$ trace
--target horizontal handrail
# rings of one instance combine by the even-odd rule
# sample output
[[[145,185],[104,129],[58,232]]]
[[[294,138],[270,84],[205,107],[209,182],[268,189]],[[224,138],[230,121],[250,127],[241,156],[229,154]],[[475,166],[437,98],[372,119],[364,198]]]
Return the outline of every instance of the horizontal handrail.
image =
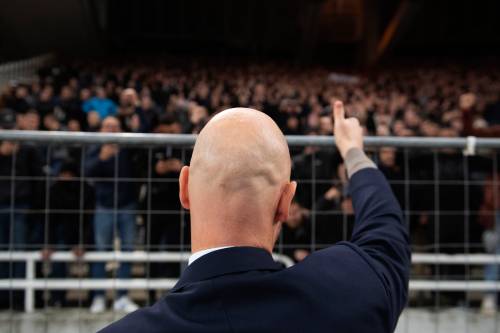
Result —
[[[412,291],[481,291],[485,292],[490,291],[496,291],[500,290],[500,282],[490,281],[467,281],[445,280],[410,280],[409,285],[409,289]]]
[[[71,251],[54,251],[48,259],[42,255],[41,251],[0,251],[0,261],[18,262],[22,261],[26,263],[26,278],[0,279],[0,289],[18,289],[25,290],[25,312],[32,312],[34,308],[34,291],[43,289],[52,290],[81,289],[109,289],[113,288],[122,289],[172,289],[179,279],[169,278],[96,279],[88,278],[36,278],[35,273],[35,263],[46,260],[57,262],[97,262],[101,261],[134,262],[187,262],[191,253],[187,251],[177,252],[156,252],[134,251],[130,252],[112,251],[108,252],[98,251],[86,252],[81,256],[77,256]],[[423,290],[442,291],[483,291],[500,290],[500,282],[490,281],[419,280],[411,280],[409,286],[410,290],[417,291]],[[415,253],[412,257],[412,264],[458,264],[471,265],[500,264],[500,256],[492,254],[439,254]],[[291,267],[294,263],[287,255],[273,253],[274,260],[281,262],[287,267]]]
[[[196,135],[188,134],[161,134],[139,133],[105,133],[83,132],[53,131],[36,131],[4,130],[0,132],[0,140],[7,140],[37,143],[68,144],[83,144],[81,145],[111,143],[127,145],[145,145],[152,146],[163,145],[182,146],[186,147],[191,146],[195,143]],[[407,148],[450,148],[471,149],[471,145],[475,148],[500,148],[500,138],[451,137],[447,138],[441,137],[401,137],[379,136],[369,136],[364,139],[366,147],[376,147],[387,146]],[[334,138],[330,136],[320,136],[290,135],[286,137],[290,146],[318,146],[329,147],[334,146]]]
[[[81,289],[87,290],[92,289],[100,290],[116,288],[119,289],[172,289],[179,279],[174,278],[154,278],[150,279],[142,278],[120,279],[96,279],[84,278],[80,279],[76,278],[62,279],[48,279],[38,278],[33,280],[21,279],[0,279],[0,289],[27,289],[27,288],[39,290],[43,289],[52,290]]]
[[[0,254],[0,261],[7,261],[11,262],[20,261],[24,261],[26,266],[26,277],[23,279],[0,279],[0,289],[25,289],[25,311],[29,313],[34,311],[34,291],[37,289],[69,289],[73,288],[86,289],[106,289],[110,288],[129,289],[152,289],[157,288],[172,289],[178,279],[92,279],[88,278],[76,279],[58,279],[36,278],[35,273],[35,263],[41,261],[48,260],[56,262],[97,262],[101,261],[156,262],[187,262],[192,252],[185,251],[181,252],[151,252],[137,251],[127,252],[115,251],[105,252],[99,251],[87,252],[80,256],[76,256],[73,252],[67,251],[58,251],[51,253],[50,257],[44,257],[40,251],[2,251]],[[283,263],[287,268],[294,264],[293,260],[282,254],[272,253],[274,260]]]
[[[73,252],[67,251],[54,251],[50,256],[48,260],[56,262],[65,262],[78,261],[91,262],[114,261],[123,262],[121,261],[134,262],[187,262],[191,254],[189,251],[171,252],[156,252],[134,251],[129,252],[115,251],[90,251],[85,253],[81,256],[76,256]],[[36,262],[46,260],[40,251],[4,251],[0,253],[0,261],[22,261],[31,260]],[[272,254],[274,260],[282,263],[287,267],[293,266],[294,262],[288,256],[276,253]]]
[[[496,264],[500,264],[500,255],[490,254],[447,254],[439,253],[435,254],[427,253],[413,253],[412,256],[412,264],[433,264],[437,265],[441,264],[452,265],[475,265]]]
[[[90,251],[85,253],[81,256],[76,256],[73,252],[67,251],[55,251],[50,256],[50,261],[59,262],[81,261],[88,262],[110,261],[149,262],[187,262],[191,254],[189,251],[171,252],[157,252],[135,251],[128,252],[116,251]],[[492,254],[469,254],[461,253],[457,254],[431,253],[412,253],[412,264],[427,264],[468,265],[500,264],[500,255]],[[0,261],[24,261],[28,260],[41,261],[45,259],[40,251],[0,251]],[[294,263],[288,256],[276,253],[273,253],[273,258],[277,261],[281,262],[287,267],[291,267]]]
[[[0,289],[16,289],[55,290],[80,289],[86,290],[121,289],[164,289],[168,290],[173,288],[179,279],[172,278],[157,278],[147,279],[143,278],[135,279],[72,279],[38,279],[30,280],[20,279],[0,280]],[[476,281],[436,280],[411,280],[408,288],[412,291],[485,291],[500,290],[500,282],[490,281]]]

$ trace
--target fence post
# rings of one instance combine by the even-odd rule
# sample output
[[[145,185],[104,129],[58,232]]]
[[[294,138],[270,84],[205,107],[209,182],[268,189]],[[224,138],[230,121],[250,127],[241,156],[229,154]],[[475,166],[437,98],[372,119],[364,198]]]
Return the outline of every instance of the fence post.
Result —
[[[35,290],[34,289],[35,267],[35,261],[32,255],[26,259],[26,276],[25,280],[26,284],[25,289],[25,313],[32,313],[34,310],[34,294]]]

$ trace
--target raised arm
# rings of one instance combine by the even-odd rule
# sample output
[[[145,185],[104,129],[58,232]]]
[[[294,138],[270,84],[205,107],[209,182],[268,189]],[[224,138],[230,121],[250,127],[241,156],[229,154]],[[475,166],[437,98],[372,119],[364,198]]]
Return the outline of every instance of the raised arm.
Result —
[[[343,104],[338,101],[332,104],[334,115],[334,131],[337,147],[345,162],[349,179],[349,191],[351,195],[356,219],[350,244],[367,262],[376,273],[385,287],[388,295],[392,314],[392,322],[395,324],[399,315],[407,302],[408,284],[411,259],[408,231],[404,224],[401,208],[383,174],[377,169],[375,165],[363,152],[363,140],[362,129],[357,119],[353,118],[345,119]]]

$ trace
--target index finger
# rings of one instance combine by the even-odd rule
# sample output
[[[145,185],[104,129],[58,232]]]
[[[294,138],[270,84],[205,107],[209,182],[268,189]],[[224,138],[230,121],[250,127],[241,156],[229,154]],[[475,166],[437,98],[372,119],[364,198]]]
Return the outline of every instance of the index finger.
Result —
[[[335,101],[332,100],[332,106],[331,106],[333,110],[333,117],[335,122],[345,119],[345,113],[343,103],[340,101],[339,100]]]

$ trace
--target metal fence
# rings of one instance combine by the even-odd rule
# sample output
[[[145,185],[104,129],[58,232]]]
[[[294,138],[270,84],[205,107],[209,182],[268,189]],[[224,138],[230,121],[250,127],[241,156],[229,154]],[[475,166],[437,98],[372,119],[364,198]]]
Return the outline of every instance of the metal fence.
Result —
[[[189,213],[180,209],[177,197],[177,176],[179,165],[188,164],[195,135],[115,134],[56,132],[0,131],[0,308],[0,332],[37,331],[66,331],[60,326],[55,326],[54,313],[66,313],[73,331],[87,331],[107,323],[121,315],[112,311],[112,316],[90,314],[88,308],[95,290],[105,290],[107,299],[113,301],[123,288],[138,305],[148,305],[174,285],[189,255]],[[495,332],[498,326],[497,316],[481,317],[479,309],[485,295],[494,295],[500,286],[496,279],[498,263],[495,226],[500,220],[498,209],[498,158],[500,139],[466,138],[416,138],[366,137],[365,143],[368,153],[386,175],[404,211],[406,222],[411,232],[413,259],[409,308],[400,321],[398,332],[430,330],[436,332],[449,330]],[[275,249],[275,258],[288,267],[311,252],[349,238],[354,219],[344,171],[331,137],[288,136],[293,163],[292,175],[299,185],[290,220],[286,223]],[[103,145],[115,145],[121,149],[109,164],[97,163]],[[104,233],[109,233],[108,240],[97,239]],[[99,229],[107,223],[111,226],[109,230]]]
[[[54,61],[55,56],[52,54],[44,54],[38,56],[26,59],[4,63],[0,64],[0,88],[9,83],[13,81],[25,83],[30,82],[35,78],[39,69],[49,64]]]

